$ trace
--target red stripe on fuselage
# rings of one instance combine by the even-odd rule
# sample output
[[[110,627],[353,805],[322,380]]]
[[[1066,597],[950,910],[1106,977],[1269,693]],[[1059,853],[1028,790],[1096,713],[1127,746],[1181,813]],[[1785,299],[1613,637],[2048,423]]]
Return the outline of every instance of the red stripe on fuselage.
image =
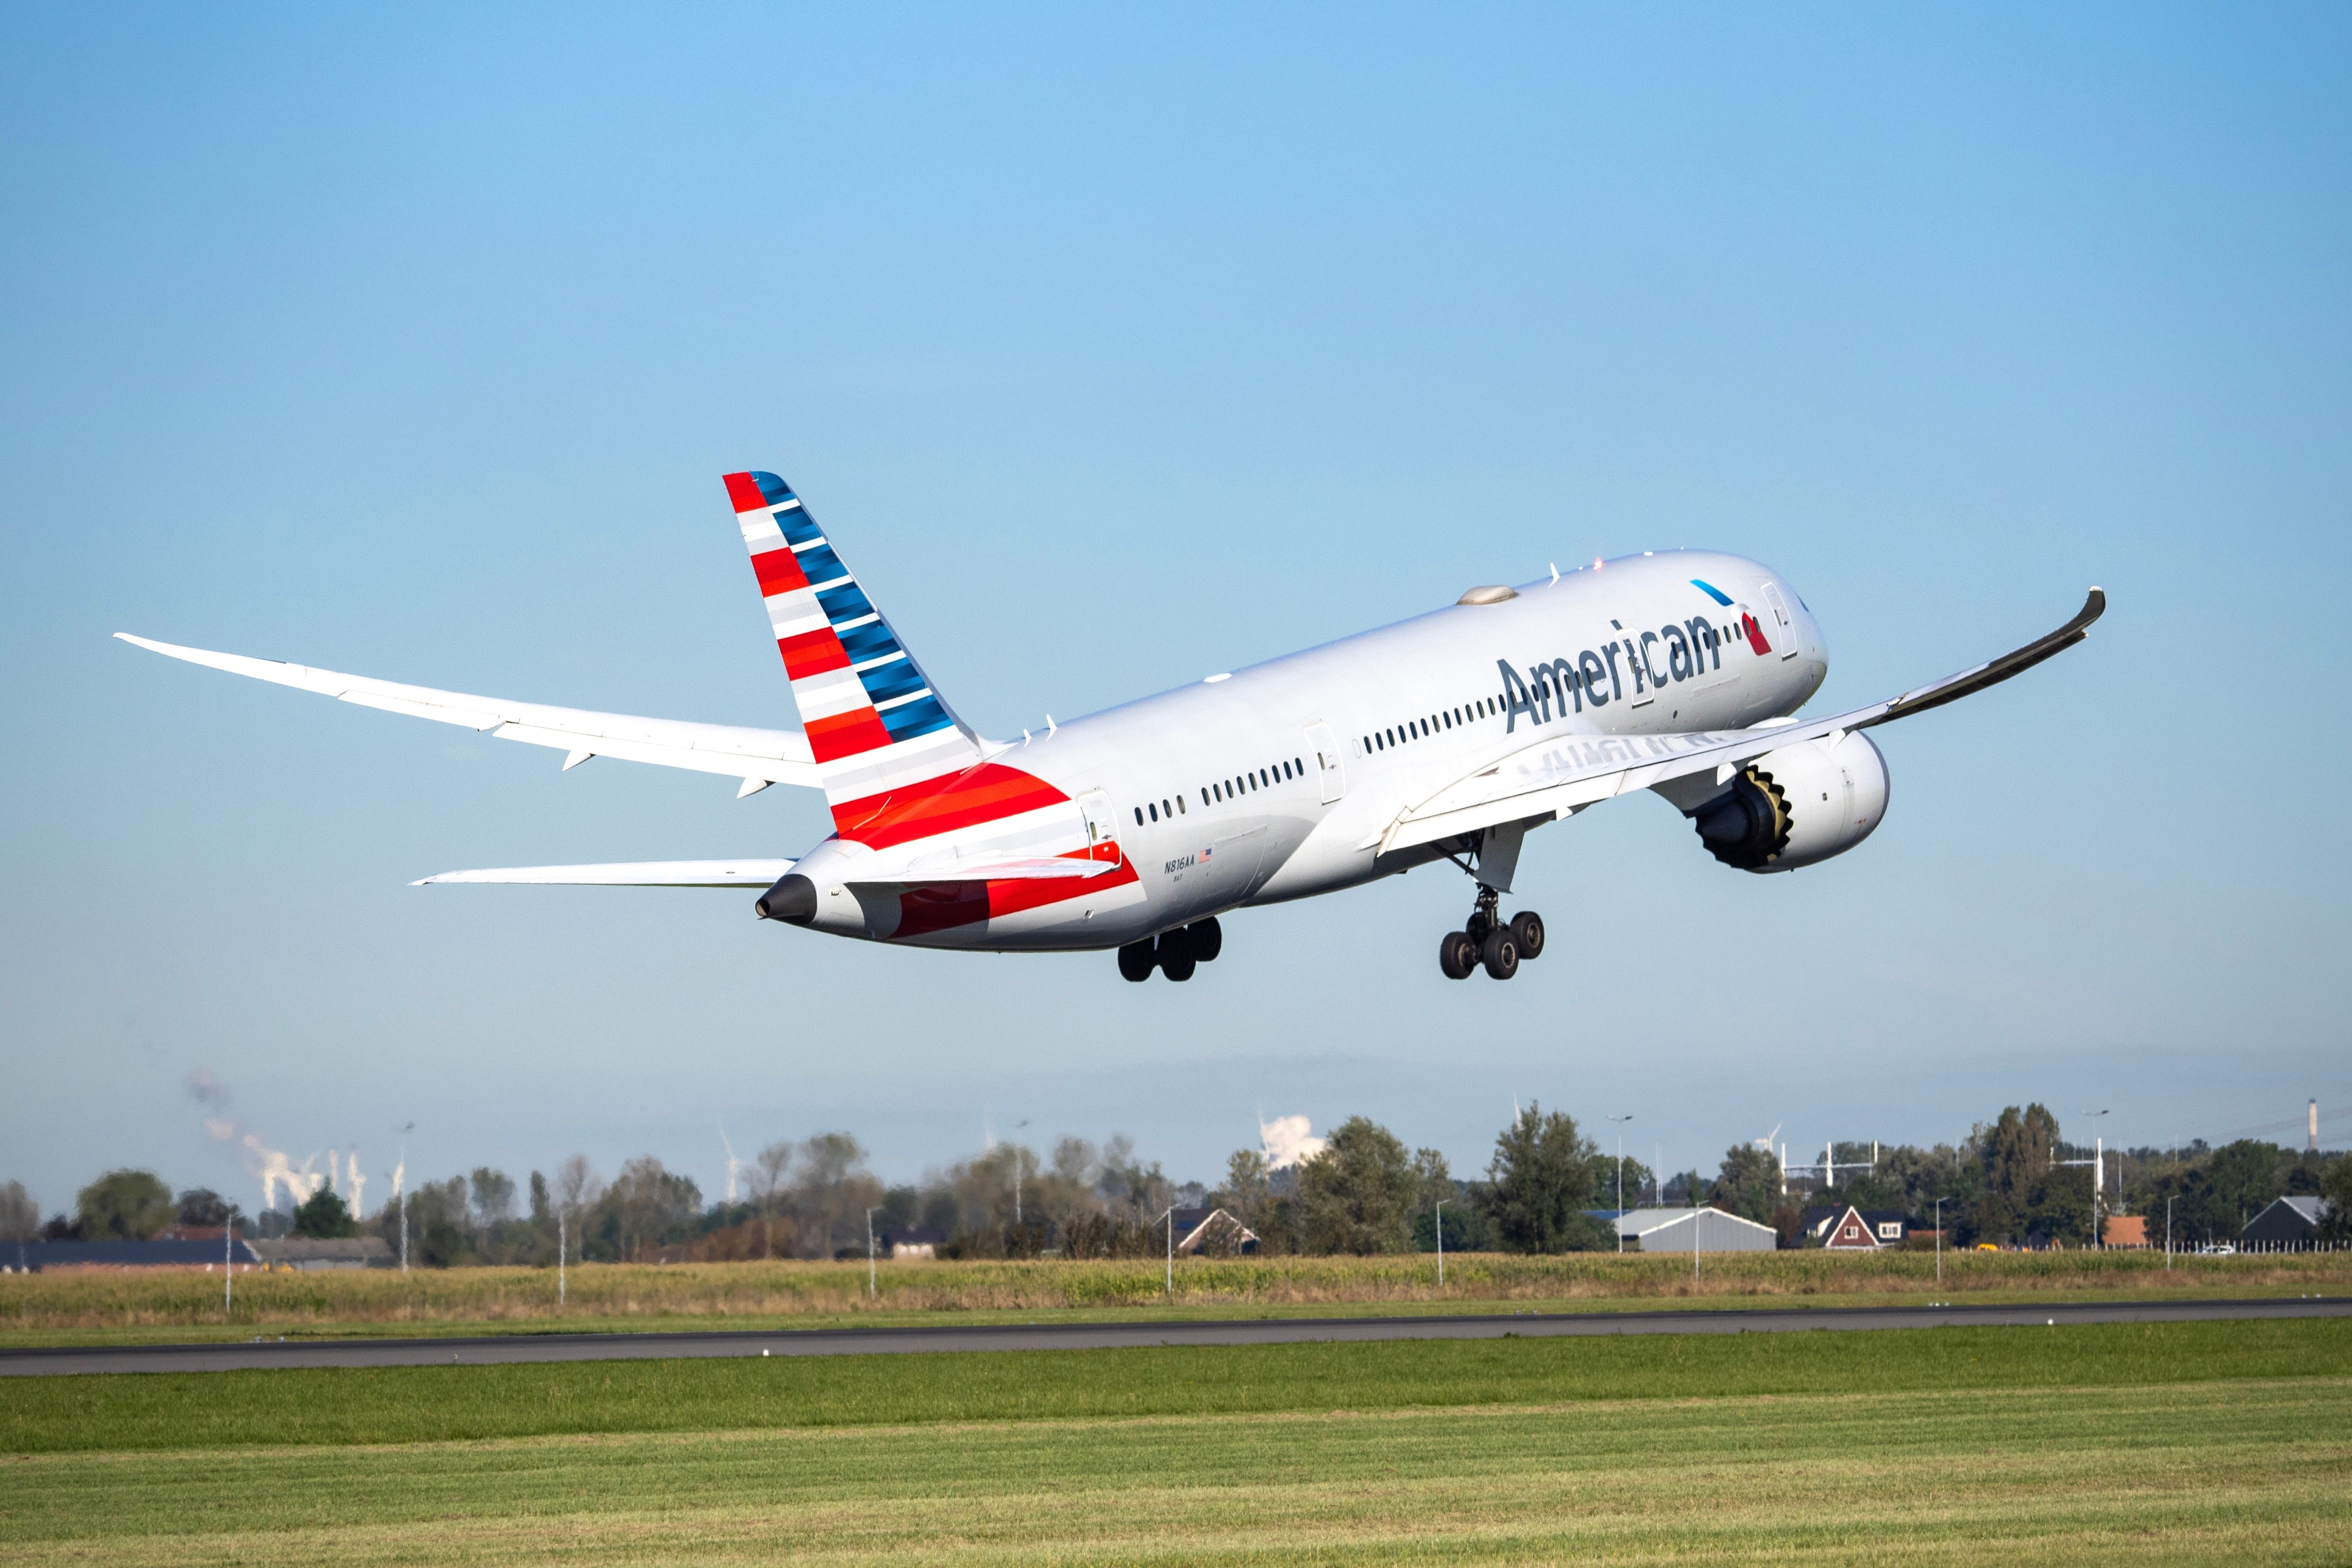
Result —
[[[1122,864],[1118,869],[1085,879],[1024,879],[975,882],[920,884],[908,888],[900,897],[900,920],[890,940],[902,940],[1018,913],[1140,880],[1131,864]]]
[[[834,806],[833,814],[840,836],[878,849],[1066,802],[1066,795],[1034,776],[991,762],[955,773]]]
[[[828,627],[778,639],[778,646],[790,679],[795,679],[848,667],[850,660],[837,636]]]

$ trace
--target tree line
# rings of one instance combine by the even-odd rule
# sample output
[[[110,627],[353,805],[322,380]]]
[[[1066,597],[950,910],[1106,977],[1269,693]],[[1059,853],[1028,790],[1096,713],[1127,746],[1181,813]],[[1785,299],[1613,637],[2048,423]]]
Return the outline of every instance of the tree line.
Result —
[[[250,1219],[216,1192],[198,1186],[175,1194],[151,1171],[110,1170],[78,1194],[75,1213],[42,1221],[21,1183],[0,1184],[0,1239],[146,1238],[179,1226],[313,1237],[378,1236],[416,1266],[551,1266],[556,1260],[626,1261],[860,1257],[894,1240],[921,1239],[949,1258],[1129,1257],[1163,1250],[1171,1209],[1224,1208],[1268,1254],[1385,1254],[1445,1249],[1551,1253],[1615,1247],[1609,1211],[1643,1203],[1702,1204],[1775,1227],[1784,1247],[1807,1245],[1806,1208],[1845,1205],[1900,1213],[1916,1228],[1939,1221],[1951,1245],[2084,1245],[2094,1241],[2091,1173],[2044,1106],[2008,1107],[1957,1145],[1833,1145],[1837,1171],[1835,1182],[1786,1184],[1775,1154],[1751,1143],[1728,1148],[1711,1180],[1694,1171],[1669,1177],[1601,1149],[1569,1114],[1530,1104],[1498,1133],[1482,1174],[1457,1179],[1438,1150],[1413,1148],[1367,1116],[1342,1121],[1315,1157],[1276,1170],[1260,1149],[1236,1150],[1217,1185],[1175,1182],[1127,1139],[1060,1138],[1045,1154],[1010,1142],[894,1186],[873,1175],[859,1141],[841,1131],[769,1143],[740,1169],[739,1195],[708,1203],[696,1182],[649,1154],[627,1162],[608,1180],[583,1155],[520,1182],[488,1166],[420,1184],[362,1222],[326,1186],[293,1209]],[[2235,1240],[2246,1221],[2280,1194],[2314,1193],[2333,1200],[2328,1236],[2352,1241],[2352,1161],[2244,1139],[2223,1146],[2107,1151],[2116,1173],[2100,1204],[2105,1212],[2148,1215],[2157,1242],[2168,1199],[2177,1245]],[[1242,1247],[1241,1231],[1229,1227],[1211,1237],[1211,1251]]]

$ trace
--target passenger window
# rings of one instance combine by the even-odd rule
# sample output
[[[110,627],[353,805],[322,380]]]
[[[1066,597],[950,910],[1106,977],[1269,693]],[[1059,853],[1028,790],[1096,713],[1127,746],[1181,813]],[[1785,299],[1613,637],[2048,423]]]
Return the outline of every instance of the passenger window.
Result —
[[[1139,827],[1144,824],[1144,816],[1142,808],[1135,808],[1135,819]]]
[[[1159,820],[1159,812],[1156,805],[1149,807],[1150,814],[1150,820],[1155,822]]]
[[[1179,815],[1186,814],[1184,798],[1180,795],[1176,800]]]
[[[1164,799],[1161,804],[1162,814],[1173,816],[1172,812],[1169,810],[1167,802]]]

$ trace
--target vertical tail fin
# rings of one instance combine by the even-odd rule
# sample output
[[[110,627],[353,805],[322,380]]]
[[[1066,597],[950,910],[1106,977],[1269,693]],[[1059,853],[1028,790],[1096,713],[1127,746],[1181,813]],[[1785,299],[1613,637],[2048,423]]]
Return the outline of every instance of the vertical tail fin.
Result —
[[[865,817],[891,791],[960,772],[982,760],[977,736],[960,723],[786,483],[772,473],[751,471],[724,477],[814,759],[837,821]]]

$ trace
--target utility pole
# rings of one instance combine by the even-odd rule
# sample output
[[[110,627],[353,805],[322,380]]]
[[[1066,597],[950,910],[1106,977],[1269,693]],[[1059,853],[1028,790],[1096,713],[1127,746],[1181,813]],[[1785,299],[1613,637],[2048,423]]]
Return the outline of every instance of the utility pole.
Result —
[[[1435,1203],[1437,1254],[1437,1274],[1439,1287],[1443,1288],[1444,1280],[1444,1258],[1443,1245],[1443,1208],[1449,1200],[1440,1199]]]
[[[2173,1222],[2172,1217],[2174,1196],[2168,1194],[2166,1202],[2167,1215],[2166,1227],[2166,1268],[2169,1272],[2173,1266]]]
[[[1624,1214],[1623,1189],[1624,1158],[1622,1145],[1622,1124],[1633,1119],[1632,1112],[1624,1115],[1608,1115],[1606,1119],[1619,1125],[1617,1172],[1617,1214],[1613,1227],[1617,1232],[1617,1252],[1622,1255],[1623,1251],[1622,1218]]]
[[[1937,1241],[1936,1276],[1939,1289],[1943,1281],[1943,1267],[1941,1262],[1943,1237],[1943,1229],[1940,1219],[1940,1207],[1944,1198],[1939,1196],[1936,1201],[1936,1221]]]
[[[559,1231],[559,1308],[565,1304],[567,1293],[567,1282],[565,1267],[568,1236],[565,1210],[562,1205],[557,1205],[557,1214]]]
[[[869,1207],[865,1211],[866,1224],[868,1238],[869,1268],[869,1302],[877,1300],[877,1293],[875,1237],[871,1222],[875,1208]]]
[[[1166,1294],[1172,1302],[1173,1215],[1175,1205],[1171,1204],[1164,1215],[1168,1228],[1167,1270],[1166,1278]]]
[[[232,1309],[232,1284],[234,1256],[234,1213],[225,1216],[224,1279],[224,1307],[225,1318],[230,1315]]]

